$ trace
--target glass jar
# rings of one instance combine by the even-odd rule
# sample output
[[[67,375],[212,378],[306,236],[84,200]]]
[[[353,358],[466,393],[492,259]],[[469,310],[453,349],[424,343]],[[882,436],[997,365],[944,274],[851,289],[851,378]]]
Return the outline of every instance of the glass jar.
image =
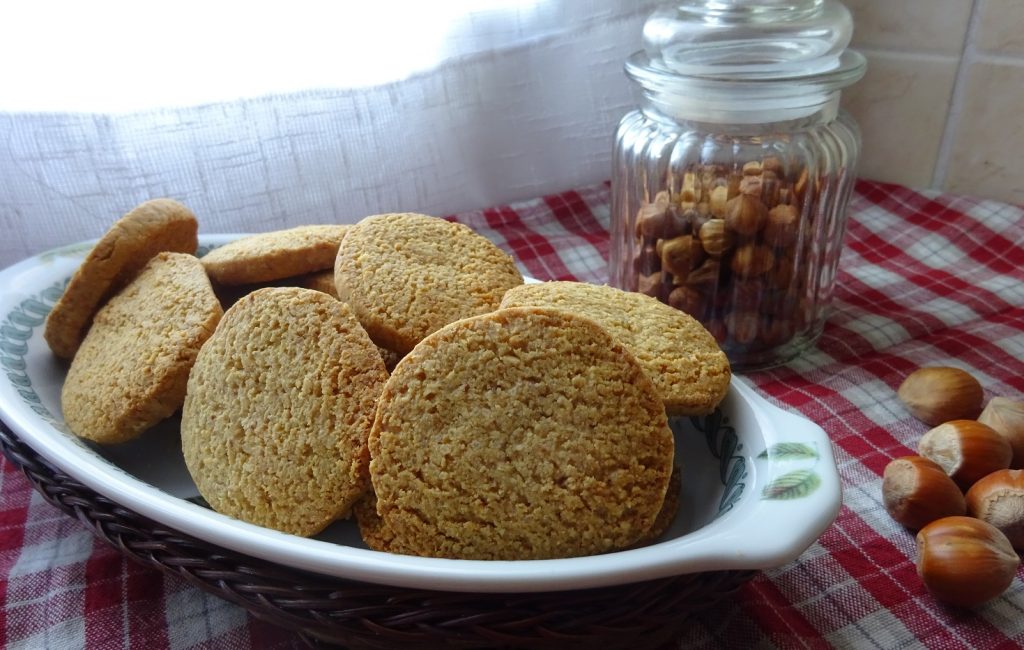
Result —
[[[644,25],[644,47],[627,61],[626,72],[642,89],[642,107],[624,116],[615,137],[612,201],[610,283],[622,289],[644,292],[697,318],[717,339],[736,370],[747,370],[785,363],[814,343],[823,329],[833,292],[860,144],[859,131],[851,118],[839,108],[840,89],[863,77],[865,61],[859,53],[846,49],[853,29],[849,12],[836,0],[680,0],[656,11]]]

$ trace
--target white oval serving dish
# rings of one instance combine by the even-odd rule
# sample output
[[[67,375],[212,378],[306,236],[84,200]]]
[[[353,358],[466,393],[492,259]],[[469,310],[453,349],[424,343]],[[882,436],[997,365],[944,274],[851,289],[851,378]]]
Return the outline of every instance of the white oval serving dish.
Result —
[[[31,448],[72,477],[110,499],[161,524],[225,548],[288,566],[330,576],[401,587],[478,592],[535,592],[616,585],[701,571],[759,569],[779,566],[795,560],[833,522],[841,503],[840,483],[830,443],[823,430],[805,418],[775,408],[737,377],[716,415],[696,422],[684,417],[673,420],[677,460],[683,468],[683,490],[675,523],[661,542],[649,546],[590,557],[536,561],[478,561],[419,558],[371,551],[363,545],[353,522],[337,522],[316,538],[306,539],[248,524],[216,513],[192,501],[199,495],[182,461],[176,420],[172,418],[130,443],[105,448],[81,441],[66,430],[60,408],[60,392],[67,365],[52,356],[41,335],[44,317],[93,243],[85,242],[37,255],[0,272],[0,417]],[[216,247],[240,235],[201,235],[201,248]]]

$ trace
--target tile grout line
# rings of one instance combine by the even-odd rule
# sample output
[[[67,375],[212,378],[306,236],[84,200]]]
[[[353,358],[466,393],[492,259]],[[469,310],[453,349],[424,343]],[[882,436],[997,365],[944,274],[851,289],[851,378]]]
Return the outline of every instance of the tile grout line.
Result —
[[[1013,66],[1019,67],[1024,66],[1024,58],[1016,54],[1004,54],[997,51],[988,51],[975,48],[972,53],[972,62],[979,62]]]
[[[964,39],[964,44],[954,81],[942,136],[931,183],[931,188],[943,190],[947,179],[955,136],[966,97],[967,76],[978,55],[975,45],[975,39],[979,28],[982,0],[972,0],[970,16]]]

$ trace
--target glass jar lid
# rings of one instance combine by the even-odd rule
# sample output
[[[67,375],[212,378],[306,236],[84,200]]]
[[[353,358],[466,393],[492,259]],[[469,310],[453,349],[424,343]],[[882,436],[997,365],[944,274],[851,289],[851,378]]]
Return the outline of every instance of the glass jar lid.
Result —
[[[857,52],[847,49],[853,30],[852,18],[847,8],[837,0],[676,0],[657,9],[646,21],[643,30],[643,49],[627,59],[626,70],[648,93],[675,100],[667,103],[688,110],[742,100],[755,102],[747,109],[763,109],[765,101],[770,106],[813,106],[825,96],[860,79],[864,74],[865,58]],[[737,107],[739,113],[750,112]]]

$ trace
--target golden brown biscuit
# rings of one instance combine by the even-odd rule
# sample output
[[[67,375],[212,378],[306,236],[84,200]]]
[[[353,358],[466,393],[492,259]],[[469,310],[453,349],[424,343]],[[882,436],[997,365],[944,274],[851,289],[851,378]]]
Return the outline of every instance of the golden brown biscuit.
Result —
[[[339,245],[349,226],[341,225],[309,225],[289,229],[250,235],[234,241],[213,250],[201,258],[209,276],[216,283],[223,285],[236,285],[267,282],[332,268]]]
[[[198,224],[192,212],[182,204],[170,199],[155,199],[143,203],[123,216],[101,237],[71,278],[64,292],[47,317],[44,330],[44,337],[54,354],[65,359],[71,359],[84,338],[93,317],[103,302],[131,281],[153,256],[162,251],[194,254],[196,250]]]
[[[671,415],[698,415],[711,413],[727,392],[731,378],[731,369],[727,358],[709,332],[697,321],[688,315],[644,294],[622,291],[612,287],[576,282],[545,282],[514,287],[502,298],[502,307],[530,306],[549,307],[568,311],[592,319],[605,328],[637,357],[661,394],[667,410]]]
[[[405,354],[427,335],[455,320],[496,310],[504,291],[522,283],[522,277],[511,258],[495,245],[466,226],[419,214],[402,213],[369,216],[351,228],[340,248],[335,267],[335,275],[339,298],[349,303],[373,340],[384,348]]]
[[[135,438],[146,429],[174,413],[182,404],[189,372],[200,348],[212,333],[223,313],[200,262],[192,255],[164,252],[156,255],[133,281],[101,308],[70,366],[61,394],[62,408],[67,425],[78,436],[102,443],[117,443]]]
[[[265,288],[246,295],[227,311],[219,327],[201,351],[189,379],[181,425],[182,446],[186,464],[200,492],[214,510],[248,522],[299,535],[314,535],[335,519],[348,516],[353,503],[367,488],[367,441],[376,401],[387,375],[377,351],[346,305],[320,292],[302,288]]]
[[[627,547],[650,529],[663,502],[672,468],[674,440],[658,393],[630,352],[594,322],[568,313],[541,309],[508,309],[458,321],[425,338],[396,368],[381,395],[370,441],[372,482],[382,523],[389,529],[391,549],[426,556],[472,559],[540,559],[588,555]]]

